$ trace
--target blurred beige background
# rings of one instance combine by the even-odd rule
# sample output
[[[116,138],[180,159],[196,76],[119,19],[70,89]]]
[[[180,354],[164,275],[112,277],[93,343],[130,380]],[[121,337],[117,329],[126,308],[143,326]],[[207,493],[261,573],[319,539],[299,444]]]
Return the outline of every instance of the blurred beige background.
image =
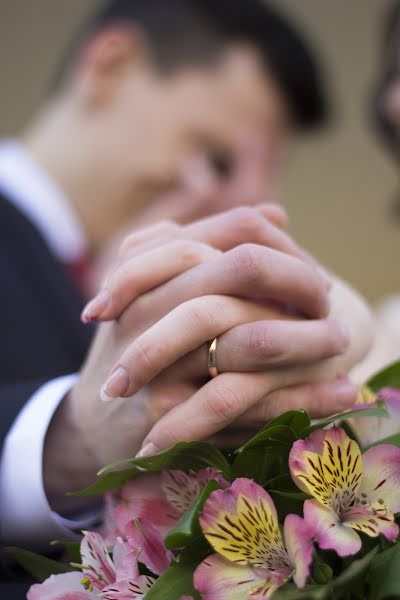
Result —
[[[326,264],[358,287],[373,300],[387,293],[400,290],[400,275],[397,261],[400,256],[400,219],[397,223],[390,212],[390,205],[397,191],[398,177],[395,168],[368,129],[368,96],[376,71],[382,21],[391,0],[274,0],[275,4],[294,17],[309,35],[321,53],[336,107],[336,119],[323,135],[302,141],[294,150],[288,169],[284,195],[291,217],[291,230],[300,241],[319,256]],[[90,10],[99,4],[99,0],[0,0],[0,136],[16,134],[38,105],[45,94],[55,66],[75,29]]]

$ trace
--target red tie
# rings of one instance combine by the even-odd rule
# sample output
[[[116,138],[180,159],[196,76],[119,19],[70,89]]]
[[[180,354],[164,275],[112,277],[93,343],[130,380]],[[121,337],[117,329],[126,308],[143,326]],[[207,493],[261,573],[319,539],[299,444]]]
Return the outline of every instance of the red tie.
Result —
[[[85,255],[76,259],[67,263],[64,263],[64,267],[70,279],[82,300],[85,301],[88,299],[88,286],[89,276],[91,265],[89,258]]]

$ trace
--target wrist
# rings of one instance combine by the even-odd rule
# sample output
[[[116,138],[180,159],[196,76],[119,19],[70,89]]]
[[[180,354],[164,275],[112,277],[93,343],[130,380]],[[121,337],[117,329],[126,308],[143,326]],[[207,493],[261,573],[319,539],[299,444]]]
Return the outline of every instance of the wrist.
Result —
[[[94,481],[98,470],[100,466],[96,461],[86,442],[83,432],[74,418],[72,399],[73,390],[63,398],[53,417],[46,434],[43,453],[43,478],[46,495],[50,505],[54,511],[61,512],[84,506],[93,502],[92,497],[88,500],[67,496],[67,492],[76,491],[82,489]]]

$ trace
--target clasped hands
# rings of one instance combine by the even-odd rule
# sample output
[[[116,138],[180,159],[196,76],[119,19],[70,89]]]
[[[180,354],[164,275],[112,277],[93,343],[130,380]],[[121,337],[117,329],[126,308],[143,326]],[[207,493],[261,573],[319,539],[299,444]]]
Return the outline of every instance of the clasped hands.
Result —
[[[102,321],[78,382],[61,404],[47,435],[44,460],[46,492],[56,506],[64,492],[92,482],[98,469],[106,463],[138,453],[151,454],[182,440],[215,438],[224,447],[236,446],[244,434],[290,408],[303,408],[316,418],[343,410],[354,403],[358,389],[348,381],[346,374],[368,351],[372,343],[372,320],[368,308],[355,292],[326,272],[282,230],[286,214],[277,206],[266,205],[256,208],[239,208],[184,226],[164,222],[130,235],[122,245],[116,267],[109,275],[99,293],[84,311],[82,319]],[[208,341],[217,338],[218,376],[210,380],[207,365]]]

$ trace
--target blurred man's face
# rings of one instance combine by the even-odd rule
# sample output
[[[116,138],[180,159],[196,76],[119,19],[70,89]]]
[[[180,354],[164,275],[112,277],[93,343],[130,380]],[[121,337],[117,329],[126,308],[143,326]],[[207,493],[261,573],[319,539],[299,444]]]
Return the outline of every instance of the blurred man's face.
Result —
[[[128,183],[134,191],[143,190],[142,197],[176,183],[181,176],[186,161],[197,155],[206,153],[209,158],[210,170],[218,169],[226,175],[237,144],[247,136],[257,137],[260,144],[264,144],[268,161],[273,160],[280,154],[288,129],[288,118],[285,104],[273,79],[266,74],[256,51],[246,46],[237,45],[229,48],[214,67],[186,69],[168,76],[161,76],[151,64],[134,65],[121,81],[106,114],[107,148],[110,159],[110,169],[118,173],[121,185]]]

